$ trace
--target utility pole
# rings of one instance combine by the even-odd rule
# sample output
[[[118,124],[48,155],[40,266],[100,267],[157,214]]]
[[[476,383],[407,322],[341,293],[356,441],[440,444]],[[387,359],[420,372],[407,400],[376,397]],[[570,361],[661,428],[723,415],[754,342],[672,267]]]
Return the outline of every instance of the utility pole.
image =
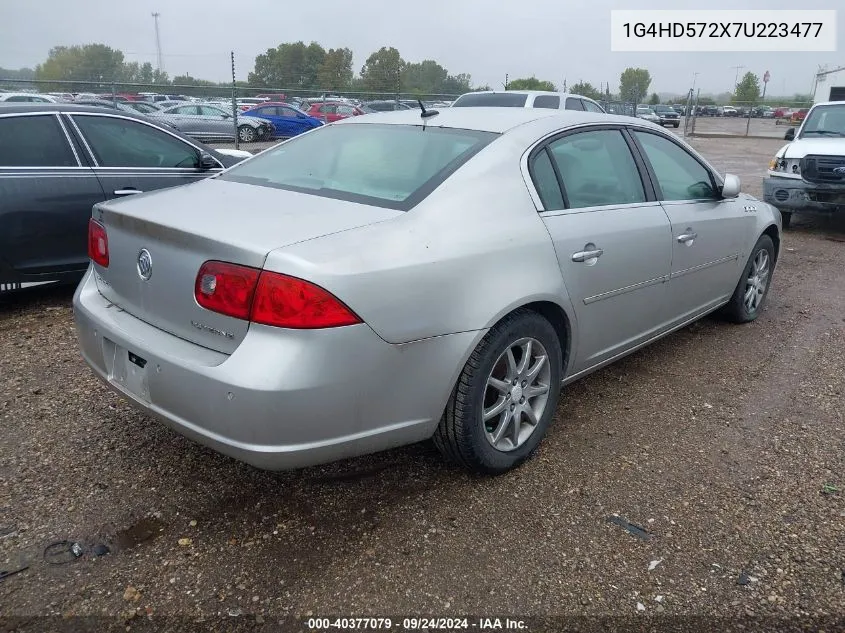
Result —
[[[731,68],[735,69],[736,73],[735,77],[734,92],[735,94],[738,84],[738,75],[740,70],[745,68],[744,67],[744,66],[739,65],[741,66],[737,66],[731,67]]]
[[[230,51],[231,60],[232,82],[232,108],[235,145],[236,149],[239,149],[240,143],[238,125],[237,89],[235,70],[235,59],[234,52]]]
[[[509,76],[507,72],[505,76],[504,88],[507,92],[508,88],[508,82]]]
[[[159,72],[163,71],[162,54],[160,36],[159,25],[159,21],[160,13],[154,12],[151,14],[154,19],[155,25],[156,45],[157,55],[157,67]]]
[[[701,73],[697,72],[694,72],[693,75],[692,89],[691,89],[694,93],[695,87],[696,82],[697,80],[697,76]]]

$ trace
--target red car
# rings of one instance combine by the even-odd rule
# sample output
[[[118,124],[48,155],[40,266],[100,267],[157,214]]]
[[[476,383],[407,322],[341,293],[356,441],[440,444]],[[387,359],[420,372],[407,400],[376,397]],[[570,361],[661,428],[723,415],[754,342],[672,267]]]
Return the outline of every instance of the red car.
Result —
[[[774,118],[778,119],[787,118],[791,116],[792,112],[792,108],[787,107],[783,106],[779,106],[774,111]]]
[[[809,108],[803,108],[796,111],[793,111],[790,118],[791,123],[795,124],[803,122],[806,116],[809,111]]]
[[[359,108],[343,102],[327,102],[318,102],[312,103],[310,108],[307,112],[308,115],[325,121],[329,123],[351,116],[358,116],[366,113]]]

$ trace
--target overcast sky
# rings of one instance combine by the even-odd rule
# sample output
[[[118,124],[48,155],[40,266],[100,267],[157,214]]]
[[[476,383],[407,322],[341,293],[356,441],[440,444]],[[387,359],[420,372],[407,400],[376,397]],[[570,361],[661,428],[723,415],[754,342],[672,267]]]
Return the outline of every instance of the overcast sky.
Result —
[[[285,41],[316,41],[325,47],[348,47],[354,51],[354,69],[357,74],[367,56],[382,46],[395,46],[408,62],[434,58],[452,73],[470,73],[474,84],[500,88],[506,73],[512,78],[532,75],[558,83],[585,80],[597,85],[609,81],[616,90],[621,71],[630,65],[648,68],[653,76],[651,91],[683,93],[690,87],[697,71],[696,87],[714,93],[732,90],[737,64],[760,75],[767,70],[771,71],[770,95],[810,91],[817,65],[845,66],[845,9],[838,16],[839,53],[611,53],[609,31],[610,9],[796,9],[836,9],[841,0],[798,2],[791,0],[673,0],[667,3],[656,0],[451,0],[319,0],[185,0],[166,2],[162,0],[39,0],[35,2],[0,1],[0,68],[33,67],[44,60],[51,46],[100,42],[124,51],[127,61],[156,62],[153,11],[161,12],[160,26],[165,69],[171,76],[187,72],[195,77],[225,81],[229,76],[229,50],[235,50],[237,79],[246,79],[256,55]]]

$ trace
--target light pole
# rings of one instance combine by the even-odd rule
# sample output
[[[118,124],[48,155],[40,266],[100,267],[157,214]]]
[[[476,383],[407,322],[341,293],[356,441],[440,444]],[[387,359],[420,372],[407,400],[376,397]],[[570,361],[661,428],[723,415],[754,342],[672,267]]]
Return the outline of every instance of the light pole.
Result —
[[[736,89],[738,85],[738,75],[740,70],[745,68],[743,67],[745,66],[733,66],[735,67],[730,67],[736,70],[735,80],[734,87],[734,94],[736,91]]]
[[[150,13],[154,19],[155,25],[156,42],[157,56],[157,66],[160,73],[162,70],[162,57],[160,37],[159,26],[159,21],[160,13],[156,12]]]

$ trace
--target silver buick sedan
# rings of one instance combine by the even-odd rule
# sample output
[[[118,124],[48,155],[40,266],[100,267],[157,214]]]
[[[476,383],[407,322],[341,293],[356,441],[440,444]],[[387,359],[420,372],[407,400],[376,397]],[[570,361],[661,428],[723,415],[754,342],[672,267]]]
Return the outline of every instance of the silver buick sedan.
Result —
[[[448,458],[476,472],[500,473],[519,465],[537,449],[554,415],[561,387],[717,309],[736,324],[754,320],[762,311],[778,256],[782,223],[777,209],[741,192],[738,177],[720,174],[688,145],[656,125],[633,118],[573,111],[505,108],[454,108],[373,114],[315,129],[196,184],[95,205],[89,231],[90,267],[73,300],[81,352],[97,376],[118,393],[189,438],[263,469],[289,469],[364,454],[431,438]]]

